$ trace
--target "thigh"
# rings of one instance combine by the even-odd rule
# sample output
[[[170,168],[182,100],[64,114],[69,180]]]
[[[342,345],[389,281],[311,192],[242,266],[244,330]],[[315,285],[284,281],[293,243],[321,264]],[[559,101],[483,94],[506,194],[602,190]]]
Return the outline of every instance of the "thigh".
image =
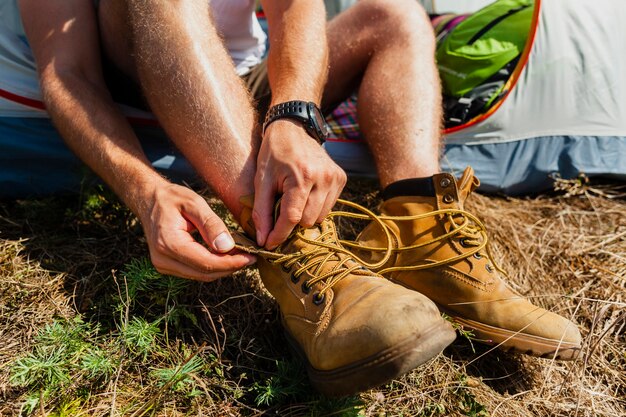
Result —
[[[327,27],[327,36],[329,47],[329,77],[324,93],[325,106],[342,101],[355,91],[359,86],[367,67],[372,59],[376,59],[377,54],[387,48],[395,40],[402,39],[405,33],[418,31],[420,28],[427,27],[429,32],[432,31],[430,23],[422,7],[414,0],[361,0],[330,21]]]
[[[323,107],[328,108],[342,101],[351,95],[358,87],[372,52],[370,31],[366,19],[366,15],[358,1],[356,4],[332,19],[327,26],[327,36],[329,47],[329,73],[323,96]]]

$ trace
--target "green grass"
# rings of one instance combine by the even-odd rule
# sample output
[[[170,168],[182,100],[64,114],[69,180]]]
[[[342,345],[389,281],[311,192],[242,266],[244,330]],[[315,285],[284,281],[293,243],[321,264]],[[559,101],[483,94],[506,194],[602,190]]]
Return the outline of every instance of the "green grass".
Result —
[[[253,389],[256,395],[255,402],[257,406],[270,406],[305,400],[307,396],[308,385],[306,381],[306,371],[303,365],[300,361],[286,361],[276,361],[276,372],[262,382],[254,382]]]
[[[75,399],[89,396],[90,390],[96,390],[108,382],[116,368],[115,359],[110,355],[106,355],[98,343],[102,343],[102,338],[97,335],[97,329],[88,323],[84,323],[79,316],[70,321],[56,320],[42,329],[36,337],[32,350],[14,359],[10,367],[10,383],[17,387],[26,388],[26,400],[22,409],[28,414],[41,406],[40,402],[54,397],[58,398],[59,411],[70,403],[75,404]]]
[[[177,362],[173,356],[173,347],[165,344],[166,323],[169,323],[169,331],[175,334],[184,332],[183,318],[189,318],[191,325],[197,325],[197,319],[182,303],[181,299],[191,282],[158,274],[146,258],[137,258],[128,263],[114,282],[117,292],[106,293],[100,302],[96,302],[92,309],[92,321],[85,321],[84,314],[77,314],[70,320],[56,319],[38,332],[30,351],[14,359],[10,367],[10,382],[13,386],[26,388],[23,412],[29,413],[38,408],[41,400],[46,401],[54,397],[53,408],[63,415],[78,406],[77,400],[109,383],[115,374],[139,367],[141,373],[148,369],[147,378],[154,381],[157,388],[163,388],[192,397],[200,394],[191,375],[208,366],[202,356],[193,356],[190,360]],[[150,364],[168,362],[170,366],[150,368]],[[180,343],[180,348],[186,351],[192,350],[193,346],[185,343]]]

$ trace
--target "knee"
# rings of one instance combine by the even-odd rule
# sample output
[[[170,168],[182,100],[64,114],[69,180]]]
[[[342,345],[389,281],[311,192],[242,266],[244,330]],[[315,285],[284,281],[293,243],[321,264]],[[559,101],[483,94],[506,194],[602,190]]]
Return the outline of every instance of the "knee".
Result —
[[[425,11],[419,2],[415,0],[363,0],[358,2],[355,7],[359,7],[364,22],[368,22],[368,25],[372,25],[379,33],[384,33],[402,42],[407,42],[418,39],[421,43],[426,42],[434,44],[434,36],[432,26],[429,18]]]

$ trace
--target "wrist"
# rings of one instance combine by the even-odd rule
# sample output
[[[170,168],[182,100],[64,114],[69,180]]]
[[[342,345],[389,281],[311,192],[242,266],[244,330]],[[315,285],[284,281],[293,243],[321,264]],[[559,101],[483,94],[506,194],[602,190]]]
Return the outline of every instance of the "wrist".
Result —
[[[313,102],[308,102],[297,100],[292,100],[272,106],[268,111],[263,126],[263,135],[267,131],[270,126],[284,120],[288,120],[302,127],[308,135],[320,143],[324,142],[328,136],[330,130],[319,107]]]
[[[300,143],[307,142],[320,146],[320,144],[316,139],[309,135],[301,123],[288,119],[280,119],[268,126],[263,137],[263,142],[281,142],[281,147],[286,146],[296,145]]]
[[[172,183],[154,171],[135,176],[131,179],[128,179],[125,183],[121,185],[121,192],[118,193],[129,208],[139,219],[142,222],[149,217],[156,202],[160,191],[164,190],[168,187],[172,186]]]

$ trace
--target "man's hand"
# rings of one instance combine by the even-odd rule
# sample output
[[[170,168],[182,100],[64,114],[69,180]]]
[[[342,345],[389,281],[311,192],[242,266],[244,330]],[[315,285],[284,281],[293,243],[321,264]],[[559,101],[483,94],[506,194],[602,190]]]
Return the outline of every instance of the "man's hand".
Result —
[[[255,179],[255,202],[252,216],[257,229],[257,241],[260,246],[273,249],[283,242],[297,224],[308,227],[320,222],[327,216],[340,194],[346,182],[346,174],[328,155],[315,140],[308,135],[302,126],[289,120],[278,120],[268,126],[263,139],[257,161],[257,169]],[[277,194],[282,194],[282,198],[279,215],[273,227],[273,211]]]
[[[234,242],[224,223],[210,208],[204,199],[189,189],[178,185],[170,184],[155,190],[151,203],[144,213],[140,216],[149,247],[151,260],[156,269],[161,273],[203,281],[211,281],[228,275],[256,261],[254,256],[239,252],[233,252]],[[194,230],[198,230],[203,239],[208,245],[210,250],[195,240],[191,234]]]

